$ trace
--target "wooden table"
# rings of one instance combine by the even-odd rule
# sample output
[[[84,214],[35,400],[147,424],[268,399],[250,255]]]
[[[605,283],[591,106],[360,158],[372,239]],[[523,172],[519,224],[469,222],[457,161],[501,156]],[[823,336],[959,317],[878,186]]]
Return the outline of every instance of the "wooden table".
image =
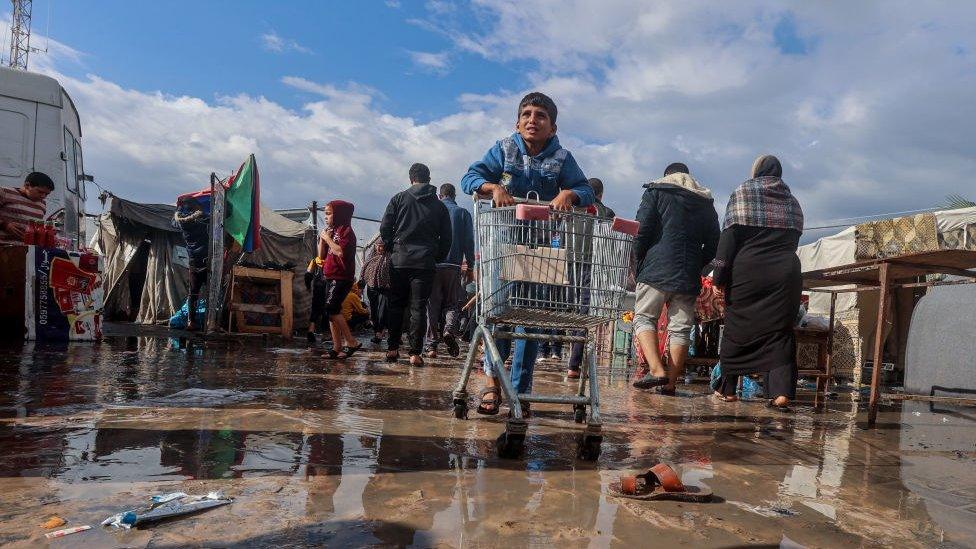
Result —
[[[272,270],[238,266],[234,266],[232,272],[230,311],[232,315],[232,324],[238,331],[246,333],[278,333],[286,338],[291,338],[293,323],[293,297],[292,288],[294,272],[289,270]],[[280,299],[279,304],[253,304],[241,302],[241,282],[249,279],[267,281],[278,284]],[[251,325],[246,322],[246,316],[247,312],[271,314],[280,316],[280,326],[269,326]]]
[[[815,291],[824,291],[831,294],[831,314],[829,330],[829,340],[832,345],[834,326],[834,305],[837,293],[868,291],[879,291],[876,332],[873,347],[873,363],[868,415],[868,425],[873,427],[876,421],[879,397],[878,390],[885,337],[883,326],[888,314],[888,297],[893,290],[899,288],[928,287],[976,282],[976,273],[968,270],[976,268],[976,251],[964,250],[940,250],[905,254],[857,262],[840,266],[805,272],[803,276],[804,289]],[[932,281],[920,282],[915,280],[930,274],[944,274],[960,276],[964,280],[952,281]],[[824,289],[844,285],[855,285],[852,289]]]

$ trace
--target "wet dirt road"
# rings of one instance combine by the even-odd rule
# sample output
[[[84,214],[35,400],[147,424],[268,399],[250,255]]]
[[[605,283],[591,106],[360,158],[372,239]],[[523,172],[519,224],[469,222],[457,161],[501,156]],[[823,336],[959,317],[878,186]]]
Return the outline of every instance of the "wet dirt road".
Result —
[[[576,460],[576,439],[581,431],[566,407],[535,405],[522,460],[502,460],[495,456],[494,439],[503,429],[503,416],[457,420],[450,411],[451,391],[459,373],[457,360],[433,361],[425,368],[383,364],[378,348],[344,362],[323,360],[320,350],[269,348],[256,339],[195,345],[159,337],[111,337],[98,344],[53,348],[30,344],[0,347],[0,543],[16,546],[305,546],[524,547],[672,546],[725,547],[748,545],[825,547],[852,546],[976,546],[976,426],[973,409],[937,409],[916,402],[882,409],[877,430],[865,431],[857,424],[851,402],[832,402],[825,412],[802,406],[789,416],[749,403],[713,403],[702,385],[685,386],[679,398],[654,396],[631,389],[623,379],[602,378],[605,428],[602,454],[595,464]],[[606,485],[622,472],[646,469],[660,460],[675,464],[686,481],[700,481],[714,489],[716,501],[708,504],[622,500],[605,495]],[[141,529],[115,530],[97,525],[114,513],[142,505],[152,495],[176,491],[198,494],[216,490],[234,498],[234,504]],[[90,524],[94,529],[48,542],[38,524],[55,515],[68,519],[68,526]],[[535,387],[550,392],[572,392],[557,365],[541,364]]]

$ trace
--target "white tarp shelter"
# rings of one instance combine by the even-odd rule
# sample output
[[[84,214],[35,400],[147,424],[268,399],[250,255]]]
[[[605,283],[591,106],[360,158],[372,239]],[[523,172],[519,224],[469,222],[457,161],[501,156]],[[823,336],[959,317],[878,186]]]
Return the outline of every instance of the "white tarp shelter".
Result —
[[[867,342],[872,341],[876,324],[877,292],[852,292],[838,295],[836,303],[837,332],[835,336],[835,366],[840,375],[852,375],[857,379],[859,367],[866,359],[870,360]],[[845,265],[857,261],[857,227],[853,226],[837,233],[800,247],[797,251],[803,272]],[[946,249],[976,249],[976,207],[933,212],[940,247]],[[830,304],[830,295],[822,293],[810,293],[809,313],[828,317]],[[889,338],[896,345],[904,345],[908,337],[907,331],[898,338]],[[911,310],[895,312],[895,323],[900,316],[907,323]],[[930,288],[929,293],[944,291],[944,288]]]

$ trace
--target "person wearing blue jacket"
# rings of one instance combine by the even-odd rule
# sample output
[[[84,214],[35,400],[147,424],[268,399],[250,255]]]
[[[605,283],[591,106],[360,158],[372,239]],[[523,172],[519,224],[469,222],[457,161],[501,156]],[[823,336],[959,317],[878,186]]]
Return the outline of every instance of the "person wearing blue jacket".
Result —
[[[482,160],[472,164],[459,184],[465,193],[491,196],[495,206],[501,207],[514,205],[513,197],[526,198],[533,192],[555,210],[568,211],[575,206],[584,207],[593,204],[595,197],[586,177],[571,154],[560,146],[556,133],[557,107],[551,98],[539,92],[528,93],[520,102],[516,114],[516,133],[497,142],[484,156]],[[531,392],[533,370],[538,350],[538,341],[517,340],[510,374],[517,393]],[[478,410],[482,414],[493,415],[499,412],[500,396],[497,379],[486,359],[485,370],[488,377]],[[504,361],[510,352],[510,340],[498,340],[498,349]]]
[[[462,264],[466,265],[465,277],[469,280],[475,265],[474,250],[473,219],[470,212],[456,203],[456,187],[450,183],[443,183],[439,190],[439,198],[447,208],[450,218],[452,229],[451,247],[446,257],[437,264],[430,299],[428,303],[428,340],[427,357],[436,358],[438,345],[442,340],[450,355],[456,358],[461,352],[457,341],[462,295]],[[444,316],[443,330],[440,320]]]

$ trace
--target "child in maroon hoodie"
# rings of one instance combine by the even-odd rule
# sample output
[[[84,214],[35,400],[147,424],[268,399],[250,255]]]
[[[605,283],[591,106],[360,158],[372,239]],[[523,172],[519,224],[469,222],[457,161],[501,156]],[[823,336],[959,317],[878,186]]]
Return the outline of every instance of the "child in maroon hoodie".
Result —
[[[329,357],[343,359],[351,356],[362,347],[352,334],[347,322],[341,313],[341,307],[355,280],[355,271],[356,237],[351,226],[354,204],[340,200],[333,200],[326,205],[325,212],[327,226],[320,234],[318,249],[318,256],[323,259],[323,274],[327,282],[326,310],[333,342],[333,349],[328,352]]]

